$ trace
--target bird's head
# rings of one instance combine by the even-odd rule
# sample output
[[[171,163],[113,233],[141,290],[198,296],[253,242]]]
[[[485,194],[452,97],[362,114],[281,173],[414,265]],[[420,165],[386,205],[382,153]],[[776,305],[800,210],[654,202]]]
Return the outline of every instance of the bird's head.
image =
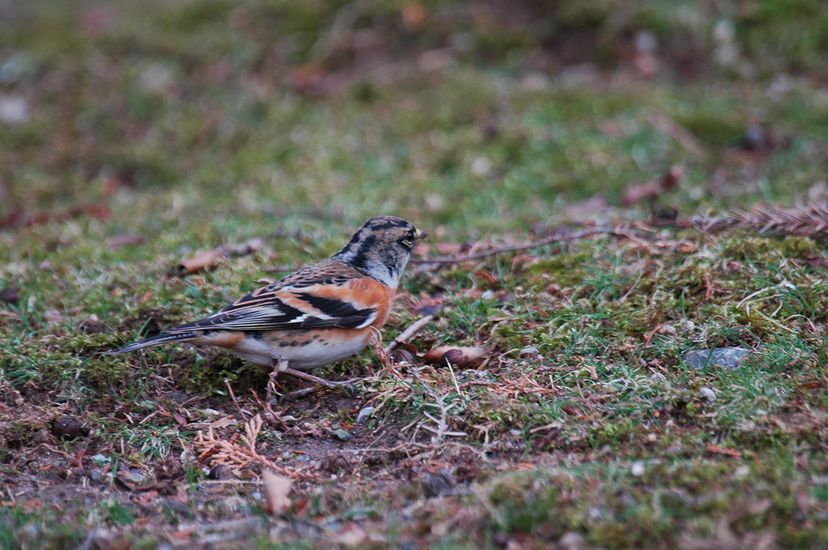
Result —
[[[372,218],[365,222],[341,251],[333,257],[338,260],[349,264],[358,270],[392,288],[396,288],[413,250],[419,240],[425,238],[426,234],[417,229],[405,219],[391,216],[382,216]]]

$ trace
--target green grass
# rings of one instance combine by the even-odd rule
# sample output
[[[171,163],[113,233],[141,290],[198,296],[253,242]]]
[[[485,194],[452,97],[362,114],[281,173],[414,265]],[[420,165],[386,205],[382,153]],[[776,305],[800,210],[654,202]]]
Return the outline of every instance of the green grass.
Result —
[[[763,203],[803,203],[825,178],[828,104],[824,91],[826,24],[817,2],[766,1],[743,7],[666,2],[562,2],[552,9],[526,2],[507,18],[493,2],[473,13],[430,0],[422,28],[405,27],[398,3],[295,3],[253,1],[159,2],[150,10],[122,2],[71,7],[49,1],[10,10],[16,24],[0,28],[0,96],[24,98],[31,116],[22,124],[0,123],[0,288],[19,288],[19,300],[0,304],[0,477],[0,547],[76,547],[96,526],[148,548],[193,523],[206,526],[263,514],[259,486],[229,483],[194,454],[193,438],[213,423],[221,439],[238,438],[242,419],[224,381],[230,384],[242,410],[260,412],[250,390],[263,394],[267,375],[228,354],[173,346],[124,357],[102,356],[101,351],[204,315],[256,287],[256,279],[332,254],[364,219],[377,214],[401,214],[431,234],[430,255],[446,243],[519,242],[546,228],[575,221],[648,221],[651,204],[621,205],[626,190],[682,165],[685,175],[676,189],[659,195],[655,207],[684,216]],[[661,227],[636,239],[605,235],[438,269],[410,266],[384,337],[386,342],[419,317],[418,306],[439,300],[444,309],[413,341],[420,355],[438,345],[483,346],[488,363],[471,368],[416,363],[386,371],[371,351],[320,371],[323,376],[363,379],[353,391],[274,403],[283,423],[269,423],[259,438],[258,452],[283,465],[320,473],[320,480],[295,483],[289,513],[228,534],[230,542],[270,548],[325,547],[353,522],[375,543],[425,544],[447,548],[542,544],[576,532],[596,548],[755,545],[764,537],[781,547],[814,548],[826,537],[826,311],[825,242]],[[265,245],[251,255],[225,260],[212,271],[179,278],[175,266],[201,250],[258,237]],[[755,351],[737,370],[693,369],[682,360],[685,350],[738,345]],[[654,33],[661,70],[651,78],[641,77],[630,62],[631,40],[641,29]],[[424,499],[422,476],[446,470],[457,482],[457,495]],[[75,438],[56,435],[52,421],[63,414],[83,418],[91,433]],[[732,23],[740,64],[718,64],[724,21]],[[129,488],[116,478],[124,466],[145,472],[147,487]],[[450,65],[428,70],[421,54],[448,47]],[[599,194],[608,205],[580,215],[571,209]],[[450,435],[434,436],[442,401]],[[364,426],[356,425],[357,413],[368,404],[377,409]],[[330,27],[345,19],[345,33],[331,43]],[[188,542],[209,545],[209,531],[198,531]],[[113,246],[124,235],[143,237],[132,244]]]

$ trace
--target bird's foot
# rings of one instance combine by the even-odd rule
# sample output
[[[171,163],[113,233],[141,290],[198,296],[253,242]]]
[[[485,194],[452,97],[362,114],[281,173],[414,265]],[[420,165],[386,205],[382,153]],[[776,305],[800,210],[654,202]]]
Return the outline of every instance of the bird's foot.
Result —
[[[280,373],[290,370],[288,361],[280,358],[274,357],[272,360],[272,369],[270,373],[267,385],[265,402],[269,404],[274,393],[277,393],[275,387],[276,380]]]

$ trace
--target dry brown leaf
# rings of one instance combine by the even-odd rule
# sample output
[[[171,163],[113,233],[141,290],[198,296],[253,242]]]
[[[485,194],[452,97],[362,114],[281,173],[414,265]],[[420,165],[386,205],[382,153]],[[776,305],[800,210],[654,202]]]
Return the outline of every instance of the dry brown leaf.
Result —
[[[447,362],[456,367],[467,368],[478,366],[485,360],[486,350],[480,347],[438,346],[425,354],[424,360],[434,363],[443,363]]]
[[[669,171],[660,178],[654,179],[642,184],[629,186],[622,199],[622,205],[629,206],[647,200],[654,199],[663,192],[669,191],[675,188],[680,182],[683,177],[683,170],[681,166],[673,165]]]
[[[215,268],[223,257],[234,257],[246,255],[255,252],[261,248],[263,243],[261,239],[251,239],[241,243],[229,243],[208,251],[202,252],[192,257],[185,260],[177,266],[177,270],[180,275],[192,274],[204,270],[210,270]]]
[[[290,504],[289,494],[291,489],[292,481],[288,478],[277,474],[268,469],[263,469],[263,486],[266,499],[266,509],[272,515],[278,515],[286,511]]]
[[[181,262],[176,270],[182,275],[195,273],[204,270],[210,270],[215,268],[218,264],[220,259],[224,256],[223,252],[218,249],[213,249],[196,255]]]

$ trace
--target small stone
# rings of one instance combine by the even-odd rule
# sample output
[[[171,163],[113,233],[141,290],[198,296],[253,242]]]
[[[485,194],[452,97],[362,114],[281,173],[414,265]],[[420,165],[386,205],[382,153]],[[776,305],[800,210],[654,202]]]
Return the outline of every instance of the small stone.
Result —
[[[171,65],[160,63],[154,63],[145,69],[140,75],[138,82],[141,88],[146,92],[160,94],[164,93],[174,85],[175,77],[175,71]]]
[[[50,432],[45,429],[41,429],[34,433],[31,441],[35,444],[42,444],[50,442]]]
[[[368,406],[361,409],[358,414],[356,420],[357,424],[362,424],[370,418],[374,411],[374,407]]]
[[[751,124],[746,128],[744,136],[744,143],[746,148],[753,151],[761,149],[763,145],[767,142],[766,132],[762,126],[758,124]]]
[[[89,476],[92,481],[95,482],[100,482],[102,478],[103,474],[101,469],[97,468],[93,468],[90,472]]]
[[[592,506],[588,508],[587,513],[588,518],[593,521],[598,521],[603,519],[606,514],[602,510],[602,509],[596,506]]]
[[[146,480],[144,473],[140,470],[131,468],[129,469],[119,471],[119,476],[125,481],[135,484],[141,484]]]
[[[704,401],[709,404],[716,402],[716,394],[714,390],[709,387],[705,386],[699,389],[699,394],[700,398]]]
[[[107,331],[106,326],[96,315],[93,315],[77,324],[78,330],[85,334],[99,334]]]
[[[0,290],[0,302],[11,304],[18,304],[20,297],[20,292],[19,288],[11,287],[6,287]]]
[[[61,322],[63,319],[63,314],[58,310],[53,308],[49,308],[44,313],[44,317],[46,321],[50,324],[55,324]]]
[[[213,480],[223,480],[233,478],[232,473],[228,467],[223,465],[218,465],[211,468],[207,474],[208,479]]]
[[[352,440],[353,436],[345,430],[341,428],[332,431],[331,434],[332,436],[341,441],[347,441]]]
[[[428,498],[448,495],[452,493],[454,488],[454,482],[450,474],[445,471],[443,471],[436,474],[426,473],[421,482],[425,495]]]
[[[709,366],[714,366],[730,370],[735,370],[750,353],[751,351],[747,349],[739,347],[723,347],[710,350],[690,350],[684,353],[683,360],[691,367],[698,370],[702,370]]]
[[[91,460],[96,464],[101,465],[105,465],[110,463],[110,459],[104,455],[100,454],[97,454],[93,456],[92,455]]]
[[[35,69],[35,64],[31,55],[22,52],[16,53],[2,63],[0,63],[0,84],[12,84],[18,82],[27,76],[33,73]]]
[[[645,471],[645,467],[644,463],[640,461],[635,461],[631,468],[631,472],[633,476],[639,477],[643,475]]]
[[[28,121],[30,115],[28,103],[25,98],[17,96],[0,96],[0,122],[12,125],[22,124]]]
[[[391,352],[391,357],[395,364],[414,364],[414,355],[409,351],[401,348],[397,348]]]
[[[492,168],[492,163],[487,157],[483,156],[478,156],[472,161],[470,170],[472,174],[477,177],[482,177],[488,175]]]
[[[55,419],[52,423],[51,430],[54,435],[59,438],[73,438],[85,436],[89,434],[89,429],[80,419],[70,416],[62,416]]]
[[[346,457],[339,455],[329,456],[324,457],[319,466],[322,470],[331,474],[338,474],[342,472],[346,472],[351,470],[352,466]]]
[[[585,537],[580,533],[573,531],[569,531],[560,538],[557,545],[563,550],[585,550],[590,547],[587,545]]]
[[[527,346],[522,348],[519,353],[521,357],[532,357],[536,356],[540,353],[538,348],[534,346]]]

